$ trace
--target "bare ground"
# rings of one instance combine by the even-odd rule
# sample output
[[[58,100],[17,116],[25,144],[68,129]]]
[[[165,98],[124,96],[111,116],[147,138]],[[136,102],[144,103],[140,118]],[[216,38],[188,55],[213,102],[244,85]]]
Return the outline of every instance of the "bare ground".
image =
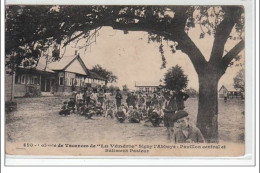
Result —
[[[6,115],[6,137],[9,142],[44,142],[48,143],[67,142],[75,143],[88,141],[93,142],[103,140],[114,142],[112,141],[131,142],[137,141],[152,142],[167,142],[166,128],[161,123],[160,127],[152,127],[151,124],[142,122],[138,124],[124,123],[120,123],[115,119],[100,117],[93,117],[95,120],[85,120],[85,118],[76,114],[72,114],[67,117],[61,117],[58,112],[65,98],[59,97],[43,97],[39,98],[22,98],[16,99],[19,110]],[[221,141],[229,142],[242,143],[244,142],[245,119],[243,114],[244,108],[244,101],[237,99],[231,99],[225,104],[223,100],[219,100],[219,136]],[[190,114],[190,120],[192,124],[195,124],[197,111],[197,99],[191,98],[186,103],[186,109]]]

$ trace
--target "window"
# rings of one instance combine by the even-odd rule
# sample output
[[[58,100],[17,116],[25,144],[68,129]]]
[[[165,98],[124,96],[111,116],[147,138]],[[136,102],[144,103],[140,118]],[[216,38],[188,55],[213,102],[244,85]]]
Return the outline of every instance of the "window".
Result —
[[[31,81],[30,82],[31,84],[35,84],[34,81],[35,76],[31,76]]]
[[[21,84],[25,84],[25,75],[21,75]]]
[[[36,76],[34,79],[34,84],[35,84],[39,85],[38,80],[38,78]]]
[[[64,77],[59,77],[59,85],[64,85]]]
[[[27,81],[26,79],[27,82],[25,83],[30,84],[31,80],[31,75],[26,75],[26,76]]]
[[[68,78],[68,80],[67,85],[70,86],[74,85],[75,84],[74,81],[76,79],[72,78]]]
[[[17,74],[16,76],[15,74],[15,84],[20,84],[21,82],[21,75]]]

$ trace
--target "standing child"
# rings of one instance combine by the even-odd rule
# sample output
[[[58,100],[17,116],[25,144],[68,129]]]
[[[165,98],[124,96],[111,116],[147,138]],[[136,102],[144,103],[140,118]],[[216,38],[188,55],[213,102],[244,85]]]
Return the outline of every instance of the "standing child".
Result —
[[[172,132],[171,131],[171,127],[173,127],[173,124],[171,120],[172,119],[174,115],[177,110],[177,106],[176,99],[172,92],[167,92],[169,93],[165,93],[165,98],[166,100],[163,111],[164,113],[164,125],[167,129],[168,137],[169,140]]]
[[[116,99],[116,103],[117,109],[121,106],[121,101],[123,97],[122,98],[122,94],[121,94],[119,89],[117,89],[115,99]]]
[[[78,91],[77,95],[76,96],[76,103],[78,104],[80,101],[81,99],[83,102],[83,91]]]
[[[189,98],[189,95],[185,93],[180,90],[176,90],[174,94],[176,98],[177,105],[178,111],[183,110],[184,110],[185,107],[184,102],[185,101]]]

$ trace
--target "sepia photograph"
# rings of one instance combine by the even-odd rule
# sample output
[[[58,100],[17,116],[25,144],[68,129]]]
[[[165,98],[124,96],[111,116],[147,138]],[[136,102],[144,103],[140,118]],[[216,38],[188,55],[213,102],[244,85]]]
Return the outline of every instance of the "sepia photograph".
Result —
[[[7,155],[64,156],[184,156],[238,157],[245,155],[245,141],[246,137],[245,122],[245,98],[245,63],[248,59],[245,54],[245,10],[243,6],[235,5],[167,5],[21,5],[5,5],[5,12],[5,151]]]

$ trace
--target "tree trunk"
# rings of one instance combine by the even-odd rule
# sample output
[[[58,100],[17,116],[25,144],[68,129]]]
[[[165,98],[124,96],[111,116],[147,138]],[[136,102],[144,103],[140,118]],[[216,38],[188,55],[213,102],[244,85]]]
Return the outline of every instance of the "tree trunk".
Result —
[[[199,98],[198,109],[197,122],[197,126],[201,131],[207,143],[208,142],[218,142],[218,83],[219,79],[218,74],[214,73],[212,69],[208,68],[208,70],[206,70],[202,73],[199,74]]]

